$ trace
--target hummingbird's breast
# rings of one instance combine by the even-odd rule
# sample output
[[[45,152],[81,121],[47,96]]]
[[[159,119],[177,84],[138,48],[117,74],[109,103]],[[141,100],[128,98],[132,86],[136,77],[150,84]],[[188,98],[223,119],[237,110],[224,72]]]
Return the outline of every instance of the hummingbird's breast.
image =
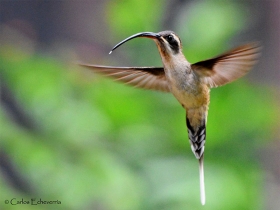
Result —
[[[169,84],[170,91],[184,108],[186,111],[188,120],[190,125],[195,132],[198,129],[204,124],[206,123],[209,104],[210,102],[210,89],[205,83],[201,82],[199,76],[192,70],[189,62],[183,57],[181,58],[177,59],[170,59],[169,62],[165,59],[163,59],[164,67],[165,74]]]
[[[210,99],[210,94],[209,92],[210,90],[206,84],[201,83],[199,78],[191,69],[190,65],[189,65],[184,66],[182,65],[176,68],[165,68],[165,70],[166,76],[169,82],[171,92],[172,92],[175,97],[182,105],[186,110],[203,107],[208,107]]]

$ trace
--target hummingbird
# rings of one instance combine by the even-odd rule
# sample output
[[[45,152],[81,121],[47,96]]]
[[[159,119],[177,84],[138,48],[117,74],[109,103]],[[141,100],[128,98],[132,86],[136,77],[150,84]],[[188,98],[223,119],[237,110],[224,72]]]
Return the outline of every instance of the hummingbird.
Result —
[[[135,87],[172,93],[186,111],[186,122],[191,149],[199,163],[200,191],[200,199],[203,206],[205,202],[204,166],[203,164],[206,135],[206,127],[208,111],[210,100],[210,89],[216,87],[224,85],[237,79],[245,75],[253,66],[257,61],[260,52],[260,48],[259,44],[254,42],[240,46],[213,58],[191,64],[185,57],[183,53],[181,38],[172,31],[163,31],[158,33],[150,32],[143,32],[135,34],[123,40],[113,47],[109,54],[114,50],[126,42],[135,38],[142,37],[154,40],[158,49],[164,67],[119,67],[98,65],[78,64],[90,69],[97,73],[107,76]]]

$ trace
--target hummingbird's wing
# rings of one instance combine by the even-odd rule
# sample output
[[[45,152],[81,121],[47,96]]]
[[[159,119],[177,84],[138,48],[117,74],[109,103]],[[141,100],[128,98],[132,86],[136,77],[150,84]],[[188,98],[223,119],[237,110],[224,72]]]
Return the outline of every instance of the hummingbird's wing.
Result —
[[[105,66],[97,65],[79,64],[79,65],[90,69],[97,73],[113,78],[117,80],[136,87],[161,91],[166,92],[170,92],[168,85],[168,83],[166,79],[163,67],[121,67]]]
[[[233,81],[245,75],[252,67],[256,63],[260,53],[260,46],[256,43],[250,43],[252,44],[247,44],[234,49],[214,58],[207,60],[202,61],[192,64],[191,67],[200,77],[203,81],[211,87],[215,87],[223,85]]]

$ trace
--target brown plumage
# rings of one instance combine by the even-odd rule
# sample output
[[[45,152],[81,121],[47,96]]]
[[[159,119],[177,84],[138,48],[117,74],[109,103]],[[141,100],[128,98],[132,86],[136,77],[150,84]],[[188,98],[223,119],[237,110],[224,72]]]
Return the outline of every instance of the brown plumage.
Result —
[[[163,67],[118,67],[94,65],[80,64],[82,66],[90,69],[97,73],[113,78],[117,80],[136,87],[167,92],[171,92],[183,107],[186,111],[186,120],[191,148],[195,156],[199,161],[201,199],[201,203],[205,205],[204,171],[203,166],[204,148],[206,137],[206,126],[209,103],[210,103],[210,88],[217,87],[233,81],[245,75],[253,66],[257,61],[261,47],[256,43],[252,43],[244,45],[229,51],[219,56],[192,64],[188,62],[182,52],[182,46],[180,38],[173,31],[163,31],[158,33],[148,32],[139,33],[131,36],[116,45],[110,53],[125,42],[138,37],[144,37],[153,39],[156,43],[163,63]]]
[[[96,65],[78,64],[80,65],[89,68],[97,73],[110,77],[116,80],[135,87],[154,90],[166,92],[170,92],[170,91],[168,87],[168,83],[166,79],[163,67],[118,67],[106,66]]]

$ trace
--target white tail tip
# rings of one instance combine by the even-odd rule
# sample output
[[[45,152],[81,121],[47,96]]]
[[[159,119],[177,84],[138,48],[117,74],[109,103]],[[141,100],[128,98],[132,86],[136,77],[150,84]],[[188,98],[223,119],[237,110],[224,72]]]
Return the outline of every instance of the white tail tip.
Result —
[[[204,205],[205,205],[205,199],[206,201],[205,194],[205,190],[204,175],[203,157],[203,154],[199,160],[199,168],[200,184],[200,192],[201,204]]]

